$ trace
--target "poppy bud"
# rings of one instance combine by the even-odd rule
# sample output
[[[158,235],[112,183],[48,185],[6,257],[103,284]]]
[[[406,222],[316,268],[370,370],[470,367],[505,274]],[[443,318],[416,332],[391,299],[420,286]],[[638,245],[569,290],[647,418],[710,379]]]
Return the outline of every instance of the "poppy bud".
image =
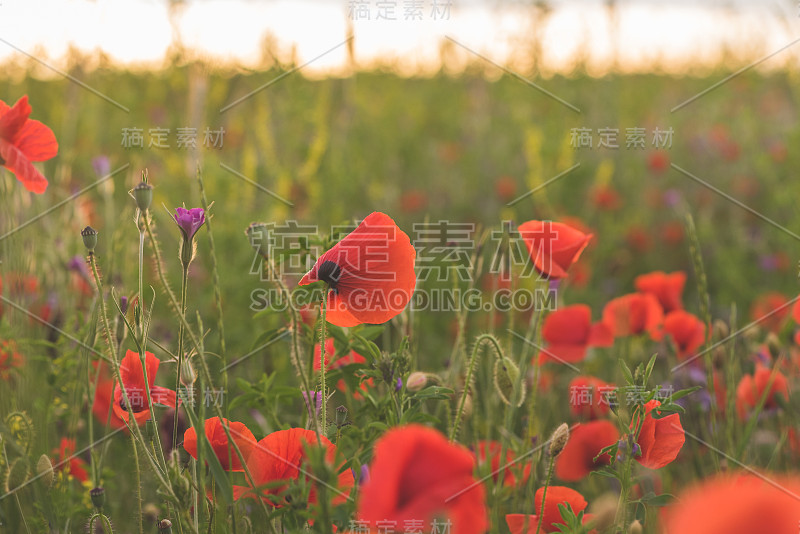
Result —
[[[8,469],[5,486],[5,493],[8,494],[16,491],[22,487],[27,482],[29,475],[29,464],[27,458],[23,456],[15,460]]]
[[[730,330],[728,326],[725,322],[720,319],[716,319],[713,323],[713,330],[715,338],[724,339],[728,337]]]
[[[145,212],[148,210],[152,202],[153,194],[153,187],[146,182],[142,181],[132,190],[132,194],[140,211]]]
[[[188,358],[183,360],[181,370],[181,381],[182,385],[188,388],[192,386],[195,382],[197,378],[197,374],[190,360]]]
[[[164,519],[159,522],[158,529],[159,527],[159,532],[171,534],[172,532],[172,525],[171,521],[167,519]]]
[[[639,520],[634,520],[630,525],[628,529],[628,534],[642,534],[643,530],[643,528]]]
[[[337,427],[341,427],[346,423],[347,419],[348,412],[346,406],[341,405],[336,408],[335,413],[335,423]]]
[[[520,373],[516,364],[509,359],[501,357],[496,360],[494,368],[494,382],[495,388],[503,402],[508,405],[512,403],[515,388],[518,386],[523,388],[516,400],[516,407],[520,406],[524,402],[525,396],[525,387],[522,381],[519,380]]]
[[[406,387],[408,391],[415,392],[419,391],[424,388],[427,384],[428,378],[426,374],[421,372],[415,372],[410,374],[406,383]]]
[[[569,428],[566,423],[562,423],[554,432],[550,440],[550,456],[553,458],[557,457],[563,450],[569,439]]]
[[[81,234],[85,246],[90,253],[94,253],[93,252],[97,244],[97,234],[99,233],[90,226],[86,226],[81,232]]]
[[[150,442],[154,441],[156,432],[156,427],[155,422],[151,419],[147,419],[145,423],[145,432],[147,437]]]
[[[105,492],[104,488],[100,487],[96,487],[90,490],[90,495],[92,503],[98,510],[102,509],[104,505],[105,499]]]
[[[37,474],[41,479],[46,488],[51,488],[54,480],[54,471],[52,463],[50,459],[46,454],[42,454],[37,463]]]
[[[250,242],[251,247],[260,255],[265,257],[268,255],[269,231],[266,223],[258,222],[253,222],[248,227],[245,232]]]

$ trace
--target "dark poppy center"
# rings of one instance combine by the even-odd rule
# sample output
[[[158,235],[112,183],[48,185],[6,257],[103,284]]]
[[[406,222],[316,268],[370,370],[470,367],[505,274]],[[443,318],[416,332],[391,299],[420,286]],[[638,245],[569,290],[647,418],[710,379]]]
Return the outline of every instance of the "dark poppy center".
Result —
[[[134,413],[138,413],[143,411],[147,409],[147,407],[142,399],[135,398],[131,400],[131,409]],[[128,407],[124,397],[119,400],[119,405],[122,410],[127,411]]]
[[[336,290],[341,276],[342,270],[340,266],[333,261],[327,260],[318,268],[318,278],[328,284],[332,289]]]

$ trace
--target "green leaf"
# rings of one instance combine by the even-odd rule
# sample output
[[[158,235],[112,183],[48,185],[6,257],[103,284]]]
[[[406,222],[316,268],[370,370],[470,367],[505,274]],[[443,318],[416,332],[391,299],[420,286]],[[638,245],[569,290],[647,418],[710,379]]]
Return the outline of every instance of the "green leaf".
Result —
[[[634,380],[633,375],[627,363],[623,360],[619,358],[619,364],[625,378],[629,385],[634,385]]]

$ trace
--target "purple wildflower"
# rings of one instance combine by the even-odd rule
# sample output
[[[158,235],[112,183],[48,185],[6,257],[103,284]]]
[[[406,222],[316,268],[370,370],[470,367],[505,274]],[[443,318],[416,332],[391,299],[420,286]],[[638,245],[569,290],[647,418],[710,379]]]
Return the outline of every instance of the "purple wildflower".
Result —
[[[110,161],[107,156],[101,155],[102,156],[95,157],[92,161],[92,166],[95,173],[98,177],[102,177],[107,176],[110,172]]]
[[[190,243],[198,229],[205,223],[205,214],[203,208],[198,208],[186,209],[181,207],[177,207],[176,210],[175,220],[182,232],[185,240]]]

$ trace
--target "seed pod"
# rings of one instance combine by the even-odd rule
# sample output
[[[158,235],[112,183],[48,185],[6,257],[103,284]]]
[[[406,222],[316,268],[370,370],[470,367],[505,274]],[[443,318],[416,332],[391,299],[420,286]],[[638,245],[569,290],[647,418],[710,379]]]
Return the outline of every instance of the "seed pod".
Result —
[[[81,232],[81,235],[85,246],[90,253],[93,253],[95,248],[97,244],[98,238],[97,239],[98,232],[90,226],[86,226]]]
[[[104,488],[100,487],[96,487],[90,490],[90,495],[92,503],[97,509],[102,509],[104,505],[105,499],[105,492]]]
[[[148,210],[152,202],[153,196],[153,187],[147,183],[142,181],[132,190],[132,194],[140,211],[145,212]]]

